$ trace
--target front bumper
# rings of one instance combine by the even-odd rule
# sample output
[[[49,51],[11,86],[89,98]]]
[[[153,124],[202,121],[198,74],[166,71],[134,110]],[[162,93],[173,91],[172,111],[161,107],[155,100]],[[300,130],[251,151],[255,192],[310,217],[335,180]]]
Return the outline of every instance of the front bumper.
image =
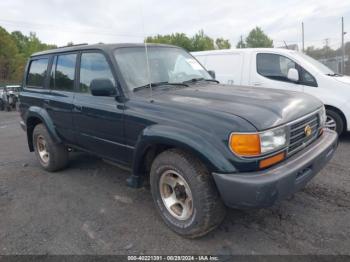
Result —
[[[214,179],[221,196],[225,204],[230,207],[239,208],[252,208],[267,207],[272,205],[278,200],[284,199],[305,186],[326,164],[332,157],[338,144],[338,137],[335,131],[325,130],[322,136],[316,141],[305,149],[282,162],[268,169],[260,171],[234,174],[225,174],[213,173]]]

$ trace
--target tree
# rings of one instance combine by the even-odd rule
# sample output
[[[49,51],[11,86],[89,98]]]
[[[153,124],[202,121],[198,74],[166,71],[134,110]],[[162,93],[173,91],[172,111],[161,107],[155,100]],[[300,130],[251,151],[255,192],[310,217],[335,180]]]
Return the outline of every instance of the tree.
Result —
[[[201,30],[199,32],[192,37],[192,50],[189,51],[198,51],[209,50],[213,50],[215,49],[214,44],[214,40],[208,36],[204,34],[204,32],[205,31]]]
[[[179,46],[189,51],[198,51],[218,49],[227,49],[231,47],[231,45],[228,40],[221,38],[216,39],[214,45],[214,40],[208,36],[204,34],[204,30],[200,30],[197,34],[190,38],[184,33],[177,33],[169,35],[164,35],[148,36],[143,42],[150,43],[156,43],[169,44]]]
[[[191,44],[191,40],[183,33],[174,33],[176,34],[166,35],[157,35],[153,37],[151,36],[147,37],[145,40],[146,43],[157,43],[175,45],[181,47],[187,50],[191,50],[192,45]]]
[[[273,40],[272,40],[263,32],[261,28],[257,27],[255,29],[251,30],[249,34],[245,40],[246,44],[246,47],[251,48],[266,47],[271,48],[269,47],[273,47]]]
[[[215,41],[215,42],[217,49],[229,49],[231,48],[231,44],[230,44],[229,40],[221,38],[217,38]]]
[[[236,48],[246,48],[246,44],[242,38],[241,38],[239,42],[237,43]]]
[[[4,28],[0,27],[0,82],[2,82],[14,80],[14,77],[18,75],[17,68],[17,59],[19,58],[19,54],[17,46],[15,42],[11,36]]]
[[[0,27],[0,82],[19,82],[22,80],[24,68],[27,60],[29,56],[33,53],[40,51],[55,48],[57,47],[54,45],[49,45],[41,42],[35,33],[31,32],[28,36],[24,35],[19,31],[15,31],[10,34],[4,28]]]

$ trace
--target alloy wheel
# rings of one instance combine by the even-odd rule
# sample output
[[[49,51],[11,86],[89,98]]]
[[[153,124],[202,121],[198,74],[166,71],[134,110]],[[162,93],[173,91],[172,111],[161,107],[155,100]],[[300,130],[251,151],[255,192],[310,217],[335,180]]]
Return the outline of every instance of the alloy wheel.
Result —
[[[159,188],[162,201],[165,206],[171,215],[175,218],[181,220],[185,220],[191,217],[193,210],[193,200],[191,191],[189,186],[186,181],[179,173],[174,170],[167,170],[161,175],[159,183]]]
[[[49,161],[49,153],[47,149],[47,143],[43,136],[39,135],[37,138],[37,148],[39,155],[40,158],[43,163],[47,164]]]

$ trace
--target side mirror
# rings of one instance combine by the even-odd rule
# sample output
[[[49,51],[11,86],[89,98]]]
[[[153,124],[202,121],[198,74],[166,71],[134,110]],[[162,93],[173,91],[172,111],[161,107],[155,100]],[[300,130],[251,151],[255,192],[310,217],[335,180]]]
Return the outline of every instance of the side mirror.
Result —
[[[290,68],[288,71],[288,73],[287,78],[292,81],[296,82],[299,81],[299,74],[298,70],[294,68]]]
[[[95,96],[110,96],[115,95],[117,94],[117,90],[116,88],[110,79],[106,79],[102,78],[100,79],[95,79],[91,81],[90,86],[91,94]]]
[[[208,72],[210,76],[214,79],[216,79],[216,76],[215,71],[211,70],[208,71]]]

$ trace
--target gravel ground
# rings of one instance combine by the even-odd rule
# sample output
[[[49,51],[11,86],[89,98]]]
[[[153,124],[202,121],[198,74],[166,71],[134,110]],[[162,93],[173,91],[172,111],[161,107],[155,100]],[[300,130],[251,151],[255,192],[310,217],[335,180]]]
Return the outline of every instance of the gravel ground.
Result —
[[[97,158],[81,153],[72,154],[70,168],[56,173],[49,173],[42,170],[36,160],[34,154],[28,151],[25,133],[19,127],[19,118],[16,112],[0,112],[0,254],[193,254],[350,254],[350,134],[343,136],[336,154],[331,163],[302,190],[289,199],[281,202],[270,208],[258,210],[230,210],[223,224],[216,230],[203,238],[195,240],[184,239],[167,228],[155,210],[149,189],[132,189],[127,187],[125,183],[128,173]]]

